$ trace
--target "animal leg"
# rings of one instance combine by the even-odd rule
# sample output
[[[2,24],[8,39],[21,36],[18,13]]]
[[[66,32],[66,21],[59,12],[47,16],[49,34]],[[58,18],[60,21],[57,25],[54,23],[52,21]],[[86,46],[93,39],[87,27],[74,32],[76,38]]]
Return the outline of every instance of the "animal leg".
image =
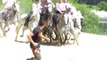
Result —
[[[27,28],[31,31],[33,30],[29,27]]]
[[[76,43],[78,44],[76,45],[80,45],[78,43],[78,39],[76,38],[79,38],[75,35],[77,34],[74,35],[74,40],[73,44]]]
[[[15,41],[17,41],[18,34],[20,29],[22,25],[20,25],[16,27],[16,34]]]
[[[22,37],[24,36],[24,31],[26,27],[27,26],[24,26],[22,31],[22,35],[19,36]]]
[[[3,28],[1,22],[0,24],[1,29],[3,32],[3,36],[6,36],[6,34]]]
[[[5,21],[5,23],[4,30],[7,26],[8,29],[4,31],[7,32],[10,30],[9,25],[7,21]]]

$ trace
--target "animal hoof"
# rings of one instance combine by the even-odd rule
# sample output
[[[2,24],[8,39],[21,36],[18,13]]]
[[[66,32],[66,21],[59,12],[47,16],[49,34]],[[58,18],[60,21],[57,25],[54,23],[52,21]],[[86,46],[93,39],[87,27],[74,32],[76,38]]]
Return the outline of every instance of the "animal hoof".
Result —
[[[6,34],[3,34],[3,37],[6,37]]]
[[[18,42],[16,39],[13,41]]]
[[[20,37],[23,37],[23,35],[20,35]]]
[[[25,60],[35,60],[35,58],[33,57],[29,58]]]

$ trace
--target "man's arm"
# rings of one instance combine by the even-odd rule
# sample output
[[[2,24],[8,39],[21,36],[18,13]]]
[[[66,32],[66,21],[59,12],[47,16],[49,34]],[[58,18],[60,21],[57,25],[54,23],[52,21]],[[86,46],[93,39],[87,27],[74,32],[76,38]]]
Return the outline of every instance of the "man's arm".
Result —
[[[29,33],[31,34],[27,35],[28,40],[35,46],[39,45],[37,44],[39,43],[35,43],[32,39],[32,35],[33,36],[35,35],[33,33]]]
[[[42,38],[49,42],[51,40],[49,38],[45,37],[42,33],[41,31],[38,35],[38,37]]]
[[[56,3],[55,9],[61,13],[62,13],[60,8],[59,3]]]

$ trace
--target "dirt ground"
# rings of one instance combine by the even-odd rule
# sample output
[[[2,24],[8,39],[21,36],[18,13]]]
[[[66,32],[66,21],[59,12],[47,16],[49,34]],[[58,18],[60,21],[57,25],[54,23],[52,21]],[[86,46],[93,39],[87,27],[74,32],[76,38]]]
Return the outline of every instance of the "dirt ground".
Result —
[[[75,43],[74,45],[70,44],[65,45],[61,46],[53,46],[45,45],[41,45],[41,52],[42,60],[107,60],[107,36],[103,35],[97,35],[93,34],[85,33],[82,32],[79,37],[78,43],[79,41],[79,45],[78,47]],[[21,43],[13,41],[15,40],[15,28],[14,26],[10,26],[11,28],[12,29],[8,32],[6,37],[2,37],[2,33],[0,29],[0,60],[26,60],[26,59],[31,57],[33,56],[29,46],[29,43],[25,44],[27,43]],[[21,38],[19,37],[17,38],[21,41],[27,41],[26,36],[29,32],[30,31],[26,31],[25,34],[25,36]]]

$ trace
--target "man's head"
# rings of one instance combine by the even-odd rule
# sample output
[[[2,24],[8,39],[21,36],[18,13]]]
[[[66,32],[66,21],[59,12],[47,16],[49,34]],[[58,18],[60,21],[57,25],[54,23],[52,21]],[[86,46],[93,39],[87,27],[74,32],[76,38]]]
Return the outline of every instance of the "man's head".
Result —
[[[43,28],[46,26],[46,22],[44,20],[40,20],[39,22],[39,26]]]
[[[34,1],[39,2],[41,0],[36,0]]]
[[[48,0],[45,0],[46,3]]]
[[[67,3],[67,0],[63,0],[64,3]]]
[[[45,3],[49,1],[50,0],[41,0],[41,2]]]
[[[62,0],[58,0],[58,3],[62,3],[63,1]]]
[[[40,0],[36,0],[34,1],[38,1]]]

